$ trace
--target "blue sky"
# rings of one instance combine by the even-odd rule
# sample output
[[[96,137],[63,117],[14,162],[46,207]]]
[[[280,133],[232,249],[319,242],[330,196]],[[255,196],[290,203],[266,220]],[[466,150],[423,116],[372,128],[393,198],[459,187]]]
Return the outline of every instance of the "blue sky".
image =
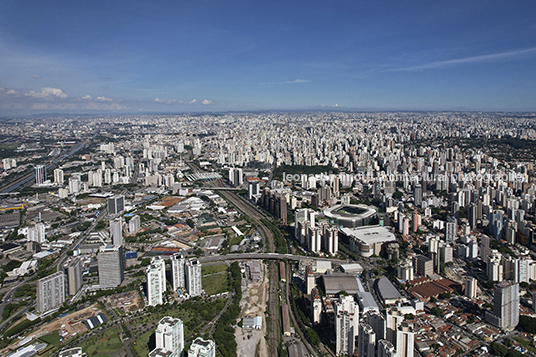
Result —
[[[346,0],[238,1],[209,0],[173,1],[35,1],[3,0],[0,4],[0,114],[124,112],[156,111],[167,112],[284,109],[309,109],[339,107],[361,110],[445,110],[536,111],[536,2],[483,0],[461,1]]]

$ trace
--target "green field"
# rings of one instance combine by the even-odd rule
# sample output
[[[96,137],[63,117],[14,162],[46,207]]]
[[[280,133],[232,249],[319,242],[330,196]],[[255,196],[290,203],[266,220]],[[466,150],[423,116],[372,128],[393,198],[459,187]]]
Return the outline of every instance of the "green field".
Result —
[[[113,353],[119,351],[123,347],[123,343],[120,340],[118,336],[118,328],[114,328],[112,329],[98,334],[92,338],[86,341],[82,346],[83,351],[87,353],[88,357],[107,357]]]
[[[222,265],[217,265],[207,266],[203,265],[202,268],[202,276],[221,272],[226,271],[228,267],[227,266],[226,264],[220,264]]]
[[[203,288],[208,296],[215,294],[222,293],[228,291],[228,278],[227,265],[217,265],[215,266],[202,266],[202,273],[203,277],[202,280],[202,284]]]
[[[148,331],[139,337],[133,342],[131,344],[132,349],[136,356],[148,356],[149,352],[150,352],[149,347],[149,341],[154,332],[155,331]]]
[[[57,347],[58,345],[59,347],[60,339],[58,332],[53,332],[53,333],[40,337],[39,339],[49,344]]]

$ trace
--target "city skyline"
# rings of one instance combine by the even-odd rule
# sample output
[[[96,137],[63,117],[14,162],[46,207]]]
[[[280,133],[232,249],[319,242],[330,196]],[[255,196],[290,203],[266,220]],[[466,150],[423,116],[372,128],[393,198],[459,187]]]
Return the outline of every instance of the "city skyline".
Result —
[[[73,114],[160,112],[166,113],[271,110],[308,110],[331,109],[361,110],[536,111],[535,93],[536,29],[530,16],[536,11],[536,4],[517,1],[507,3],[486,1],[437,3],[418,1],[400,3],[391,1],[366,3],[356,1],[310,2],[232,3],[205,1],[183,4],[164,2],[157,5],[136,1],[127,4],[57,2],[53,5],[7,1],[0,6],[0,115],[28,115],[46,113]]]

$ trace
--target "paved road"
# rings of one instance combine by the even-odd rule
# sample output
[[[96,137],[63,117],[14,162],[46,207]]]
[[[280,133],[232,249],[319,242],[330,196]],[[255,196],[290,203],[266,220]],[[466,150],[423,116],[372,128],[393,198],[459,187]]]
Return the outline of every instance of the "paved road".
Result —
[[[349,262],[347,261],[335,259],[321,258],[316,258],[308,256],[295,255],[289,254],[265,253],[241,253],[239,254],[215,255],[210,256],[206,256],[198,258],[201,263],[217,262],[221,261],[222,262],[232,260],[246,260],[250,259],[265,260],[280,260],[284,259],[300,261],[303,260],[309,260],[313,259],[317,260],[328,261],[339,264],[345,264]]]

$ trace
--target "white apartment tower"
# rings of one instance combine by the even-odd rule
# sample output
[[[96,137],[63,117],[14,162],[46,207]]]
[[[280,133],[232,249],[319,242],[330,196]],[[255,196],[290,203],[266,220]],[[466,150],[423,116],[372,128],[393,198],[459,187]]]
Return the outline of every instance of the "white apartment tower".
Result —
[[[122,219],[120,216],[119,218],[111,220],[110,223],[110,233],[112,240],[112,244],[116,246],[121,246],[124,244],[123,240]]]
[[[396,334],[396,357],[414,357],[414,333],[413,326],[406,323],[402,323],[398,328]]]
[[[37,287],[37,311],[42,314],[52,310],[55,308],[60,306],[65,300],[64,273],[60,271],[44,278],[38,280]]]
[[[170,351],[169,357],[179,357],[183,356],[184,344],[184,329],[182,320],[166,316],[161,319],[155,332],[156,351],[158,349],[166,351]]]
[[[182,288],[185,288],[185,260],[183,255],[179,254],[175,254],[170,258],[171,263],[172,283],[173,291],[177,291]]]
[[[198,260],[194,258],[195,259],[190,259],[186,261],[185,266],[185,277],[186,289],[190,297],[197,296],[201,295],[202,291],[202,281],[201,264]]]
[[[477,278],[467,276],[465,283],[465,294],[468,298],[472,299],[477,297]]]
[[[38,185],[42,184],[45,182],[46,178],[46,166],[44,165],[36,165],[35,168],[35,183]]]
[[[352,356],[355,349],[355,339],[358,334],[359,318],[359,309],[358,305],[354,300],[352,296],[342,296],[339,301],[334,303],[335,317],[336,321],[335,325],[336,343],[336,354],[342,356]]]
[[[63,185],[64,183],[64,174],[63,170],[58,168],[54,170],[54,183],[59,185]]]
[[[158,257],[151,259],[151,264],[147,268],[146,272],[147,278],[147,304],[150,306],[154,306],[163,304],[163,294],[165,290],[166,285],[165,276],[165,264],[164,260]]]

